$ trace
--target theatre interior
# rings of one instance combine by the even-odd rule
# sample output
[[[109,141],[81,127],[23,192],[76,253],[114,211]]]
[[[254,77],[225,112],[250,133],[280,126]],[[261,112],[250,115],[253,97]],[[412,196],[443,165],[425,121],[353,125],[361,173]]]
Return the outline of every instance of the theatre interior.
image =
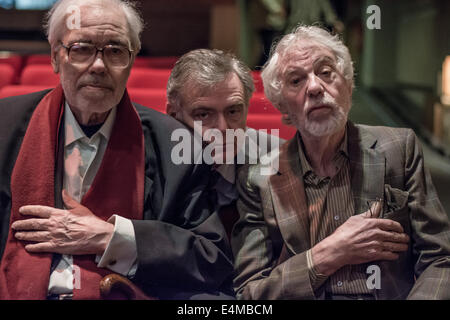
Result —
[[[336,0],[320,1],[328,6],[322,7],[314,1],[303,1],[305,8],[309,6],[314,14],[298,15],[298,22],[288,18],[295,14],[289,0],[272,1],[286,6],[284,21],[268,21],[269,12],[266,7],[271,1],[249,0],[143,0],[137,1],[144,17],[145,27],[142,36],[142,49],[134,63],[127,87],[132,100],[165,113],[166,103],[166,85],[171,69],[178,57],[192,49],[203,48],[214,48],[232,52],[251,67],[257,92],[251,98],[247,125],[256,129],[279,129],[280,136],[287,139],[293,136],[295,129],[281,123],[280,114],[265,97],[260,72],[269,52],[271,42],[289,30],[288,22],[307,23],[315,22],[339,34],[349,48],[353,59],[356,73],[351,120],[358,123],[412,128],[420,139],[424,150],[425,160],[446,212],[450,213],[450,89],[450,0]],[[55,0],[0,0],[0,98],[25,94],[53,87],[60,81],[50,66],[50,49],[42,25],[45,14]],[[318,21],[306,21],[308,17],[316,16]]]

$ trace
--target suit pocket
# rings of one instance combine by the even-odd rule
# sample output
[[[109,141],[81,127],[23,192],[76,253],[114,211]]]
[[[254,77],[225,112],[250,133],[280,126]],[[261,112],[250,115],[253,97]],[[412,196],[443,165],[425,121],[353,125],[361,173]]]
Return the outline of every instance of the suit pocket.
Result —
[[[409,210],[408,203],[409,193],[406,191],[391,187],[391,186],[386,184],[384,190],[384,197],[385,201],[383,213],[383,218],[388,219],[399,222],[403,227],[405,232],[409,233],[410,228],[409,215]]]

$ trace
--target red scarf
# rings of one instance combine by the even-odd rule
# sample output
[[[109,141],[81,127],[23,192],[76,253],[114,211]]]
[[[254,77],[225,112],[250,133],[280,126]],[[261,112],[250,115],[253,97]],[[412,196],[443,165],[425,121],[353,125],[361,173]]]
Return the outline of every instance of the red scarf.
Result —
[[[143,219],[145,161],[144,156],[144,139],[140,119],[126,91],[117,108],[116,119],[109,142],[100,167],[89,190],[80,202],[101,219],[106,220],[114,213],[129,219]],[[43,98],[32,115],[11,176],[12,209],[11,210],[10,225],[17,220],[23,219],[18,210],[22,205],[36,204],[55,207],[55,168],[58,133],[62,117],[64,95],[60,85]],[[0,268],[0,299],[45,299],[48,291],[52,254],[28,253],[24,248],[25,242],[16,240],[10,229]],[[94,255],[73,255],[74,264],[80,268],[80,289],[74,289],[74,299],[100,299],[99,282],[103,276],[113,272],[106,269],[97,268]]]

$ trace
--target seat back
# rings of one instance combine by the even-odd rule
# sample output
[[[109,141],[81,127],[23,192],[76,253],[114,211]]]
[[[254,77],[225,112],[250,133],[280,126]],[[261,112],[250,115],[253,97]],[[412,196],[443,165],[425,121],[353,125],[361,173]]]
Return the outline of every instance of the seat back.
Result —
[[[168,79],[170,75],[170,69],[161,69],[139,68],[132,68],[128,81],[127,86],[129,88],[145,88],[166,89]]]
[[[273,106],[263,93],[261,93],[255,92],[249,102],[249,114],[268,114],[281,115],[280,111]]]
[[[138,56],[135,60],[133,67],[138,68],[143,68],[164,69],[172,69],[178,59],[178,57],[172,56],[152,57]]]
[[[54,73],[53,69],[51,65],[27,65],[23,70],[20,82],[20,84],[25,85],[32,85],[49,86],[54,87],[59,84],[59,75]]]
[[[51,56],[49,55],[30,55],[26,60],[26,64],[29,65],[51,65]]]
[[[154,89],[132,88],[128,88],[128,92],[132,101],[140,104],[147,107],[154,109],[163,113],[165,113],[166,107],[166,93],[165,89]]]
[[[13,83],[15,75],[15,71],[13,67],[12,66],[8,64],[0,63],[0,88],[1,88],[5,86],[10,85]]]
[[[286,125],[282,123],[281,118],[281,114],[277,115],[273,114],[250,114],[249,112],[247,119],[247,126],[258,130],[267,129],[267,133],[274,135],[278,135],[271,129],[279,129],[279,137],[285,139],[290,139],[294,136],[297,131],[295,127]]]
[[[255,87],[255,93],[262,93],[264,92],[264,88],[263,83],[261,76],[261,72],[257,70],[253,70],[251,73],[252,75]]]
[[[0,89],[0,98],[4,98],[14,96],[23,95],[48,89],[52,88],[52,86],[34,86],[14,85],[10,85],[4,87]]]
[[[13,82],[14,84],[19,82],[20,76],[24,63],[24,59],[22,56],[14,55],[9,55],[3,56],[3,54],[0,58],[0,63],[8,64],[12,67],[14,71],[14,75]]]

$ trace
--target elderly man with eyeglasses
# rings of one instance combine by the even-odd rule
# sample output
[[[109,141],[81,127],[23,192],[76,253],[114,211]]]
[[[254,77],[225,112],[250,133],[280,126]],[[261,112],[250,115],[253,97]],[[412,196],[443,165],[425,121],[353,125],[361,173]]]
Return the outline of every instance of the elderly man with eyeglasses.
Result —
[[[201,165],[175,165],[170,156],[174,143],[169,138],[173,130],[185,127],[175,119],[131,102],[126,90],[126,83],[136,55],[141,47],[139,38],[143,24],[140,15],[128,1],[112,0],[61,0],[49,11],[47,28],[54,71],[60,75],[61,84],[53,90],[0,100],[0,251],[0,299],[99,299],[99,281],[107,274],[116,273],[128,277],[148,294],[164,299],[227,298],[232,293],[231,284],[232,262],[225,232],[204,191],[208,167]]]

